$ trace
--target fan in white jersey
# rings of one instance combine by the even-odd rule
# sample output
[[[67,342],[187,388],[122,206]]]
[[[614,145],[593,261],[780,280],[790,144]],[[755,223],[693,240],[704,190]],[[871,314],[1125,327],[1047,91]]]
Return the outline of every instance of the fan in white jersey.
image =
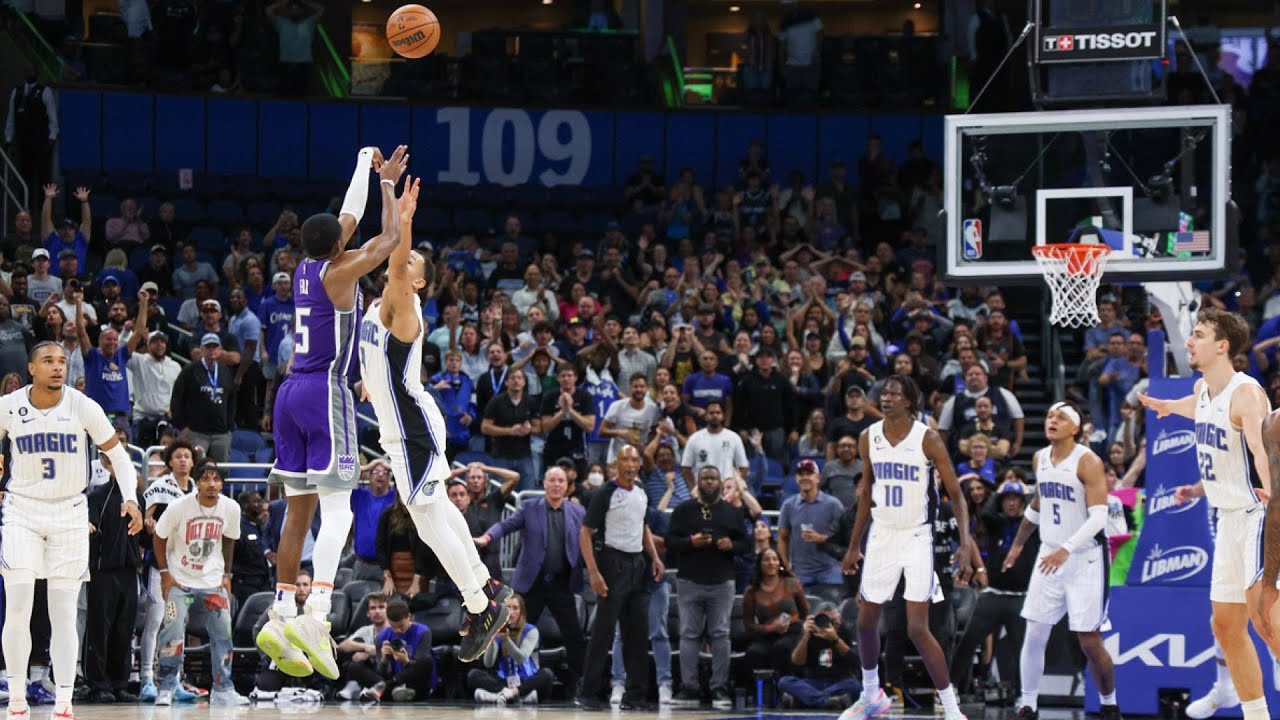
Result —
[[[1086,446],[1075,442],[1082,423],[1078,408],[1062,401],[1049,408],[1044,429],[1051,445],[1037,452],[1033,460],[1037,491],[1004,561],[1005,572],[1015,564],[1029,536],[1038,526],[1040,534],[1040,549],[1021,614],[1027,621],[1020,658],[1021,685],[1017,720],[1035,720],[1038,716],[1038,687],[1043,675],[1046,648],[1052,628],[1066,615],[1092,670],[1101,698],[1100,714],[1103,720],[1120,720],[1115,694],[1115,675],[1112,660],[1103,643],[1101,632],[1108,629],[1109,569],[1110,552],[1105,532],[1108,518],[1108,489],[1102,460]]]
[[[421,385],[422,312],[418,293],[431,284],[435,272],[423,256],[412,250],[412,218],[415,213],[420,181],[411,182],[406,175],[406,188],[400,202],[400,241],[389,258],[387,283],[381,299],[372,304],[365,314],[359,330],[359,354],[364,393],[372,403],[379,422],[381,444],[393,468],[397,489],[422,539],[433,550],[460,591],[467,611],[463,624],[459,658],[468,663],[482,655],[507,620],[506,600],[514,591],[491,576],[481,560],[463,515],[447,498],[443,482],[453,474],[445,457],[446,437],[445,422],[438,403]]]
[[[1177,488],[1174,498],[1180,502],[1203,495],[1216,511],[1217,520],[1211,576],[1212,630],[1224,658],[1218,665],[1217,680],[1208,694],[1187,706],[1188,715],[1207,717],[1220,708],[1240,703],[1245,720],[1269,718],[1264,692],[1262,668],[1248,630],[1251,621],[1275,654],[1278,647],[1268,627],[1274,614],[1276,569],[1280,564],[1280,554],[1272,555],[1272,547],[1267,546],[1270,580],[1265,580],[1262,558],[1258,558],[1265,512],[1253,486],[1253,476],[1272,477],[1263,441],[1263,422],[1271,408],[1265,392],[1252,377],[1235,371],[1231,359],[1249,350],[1249,326],[1242,316],[1208,307],[1199,313],[1196,325],[1186,344],[1192,369],[1202,372],[1192,394],[1178,399],[1159,399],[1140,394],[1139,401],[1162,417],[1175,414],[1195,420],[1199,482]],[[1272,504],[1269,522],[1280,520]]]
[[[940,597],[934,563],[932,529],[938,501],[934,470],[939,475],[953,506],[959,533],[957,581],[967,583],[972,565],[967,507],[945,444],[937,433],[918,420],[920,390],[908,376],[894,375],[886,379],[881,389],[881,409],[885,418],[863,431],[859,441],[865,469],[859,486],[855,523],[843,564],[845,574],[854,574],[863,559],[862,538],[872,520],[860,593],[862,600],[857,624],[859,653],[863,677],[863,691],[859,700],[841,714],[841,720],[862,720],[886,713],[892,704],[880,686],[878,665],[880,652],[879,622],[882,605],[890,600],[904,577],[908,632],[939,694],[946,720],[964,720],[955,691],[951,685],[947,657],[929,629],[929,604]]]
[[[0,441],[9,436],[11,476],[3,498],[3,526],[0,535],[0,573],[4,577],[6,610],[2,638],[9,692],[8,717],[12,720],[26,720],[30,714],[26,698],[27,669],[31,648],[30,621],[36,579],[46,579],[52,631],[50,653],[56,685],[55,720],[73,720],[72,697],[79,646],[76,625],[78,594],[89,573],[87,487],[91,462],[100,448],[111,460],[124,501],[120,515],[130,517],[129,534],[138,534],[143,525],[136,499],[137,474],[133,464],[102,408],[83,394],[65,385],[67,361],[66,351],[57,343],[41,342],[32,348],[28,367],[33,384],[0,398]]]

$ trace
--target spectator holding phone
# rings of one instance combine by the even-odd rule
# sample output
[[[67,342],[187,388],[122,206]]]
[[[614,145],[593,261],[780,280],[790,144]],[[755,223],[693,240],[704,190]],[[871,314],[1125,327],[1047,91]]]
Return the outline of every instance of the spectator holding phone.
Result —
[[[517,702],[534,704],[538,702],[540,692],[543,698],[547,698],[556,677],[550,670],[539,666],[539,632],[536,626],[527,622],[522,595],[516,594],[506,600],[509,610],[508,623],[498,634],[483,655],[484,670],[478,668],[470,670],[467,677],[468,687],[473,688],[476,702],[493,703],[500,705]]]

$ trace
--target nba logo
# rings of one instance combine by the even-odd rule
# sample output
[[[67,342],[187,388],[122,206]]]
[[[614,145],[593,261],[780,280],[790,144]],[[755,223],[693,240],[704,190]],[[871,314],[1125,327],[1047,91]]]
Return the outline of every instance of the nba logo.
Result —
[[[962,259],[971,261],[981,259],[983,251],[982,240],[982,221],[978,219],[965,219],[962,225]]]

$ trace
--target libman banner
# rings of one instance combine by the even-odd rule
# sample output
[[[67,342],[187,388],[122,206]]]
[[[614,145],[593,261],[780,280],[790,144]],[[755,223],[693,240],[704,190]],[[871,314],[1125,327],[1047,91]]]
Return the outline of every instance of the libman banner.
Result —
[[[1180,504],[1174,501],[1176,487],[1195,484],[1199,479],[1194,421],[1180,416],[1156,417],[1154,412],[1147,411],[1146,420],[1147,453],[1146,478],[1146,515],[1127,579],[1127,585],[1146,585],[1208,587],[1211,579],[1212,515],[1206,500],[1202,497]],[[1194,380],[1187,378],[1153,378],[1150,382],[1150,395],[1159,398],[1179,398],[1193,393]]]

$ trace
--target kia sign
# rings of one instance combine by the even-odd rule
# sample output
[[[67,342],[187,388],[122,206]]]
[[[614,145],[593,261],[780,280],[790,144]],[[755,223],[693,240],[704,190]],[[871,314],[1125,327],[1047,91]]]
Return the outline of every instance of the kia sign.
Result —
[[[1156,59],[1162,55],[1162,36],[1157,25],[1134,25],[1134,26],[1058,29],[1045,27],[1040,33],[1038,61],[1042,63]]]

